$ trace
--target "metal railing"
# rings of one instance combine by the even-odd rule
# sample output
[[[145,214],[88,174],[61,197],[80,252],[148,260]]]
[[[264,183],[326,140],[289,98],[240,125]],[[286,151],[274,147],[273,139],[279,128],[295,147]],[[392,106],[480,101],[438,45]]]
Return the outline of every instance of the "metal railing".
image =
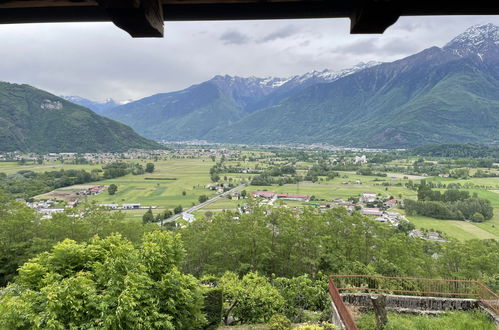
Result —
[[[476,299],[496,314],[499,314],[499,296],[481,282],[473,280],[458,280],[438,279],[399,277],[376,276],[362,275],[330,275],[329,280],[339,292],[364,293],[381,293],[399,295],[428,296],[435,296],[457,298],[465,298]]]
[[[356,330],[358,329],[350,313],[346,307],[341,296],[340,296],[339,292],[334,283],[332,276],[329,276],[329,291],[332,301],[336,308],[343,324],[347,330]]]

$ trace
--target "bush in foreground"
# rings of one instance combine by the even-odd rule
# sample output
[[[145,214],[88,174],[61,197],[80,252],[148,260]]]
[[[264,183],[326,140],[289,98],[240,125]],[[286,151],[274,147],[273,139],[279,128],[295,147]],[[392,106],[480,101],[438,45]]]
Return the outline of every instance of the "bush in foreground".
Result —
[[[183,249],[179,238],[171,233],[156,231],[145,234],[141,245],[136,247],[120,235],[115,234],[103,239],[96,237],[87,244],[67,239],[55,245],[51,251],[40,254],[23,265],[15,282],[6,288],[0,298],[0,329],[36,328],[65,329],[72,328],[137,329],[195,329],[200,327],[205,321],[202,311],[203,300],[200,286],[195,278],[181,273],[177,268],[183,258]]]

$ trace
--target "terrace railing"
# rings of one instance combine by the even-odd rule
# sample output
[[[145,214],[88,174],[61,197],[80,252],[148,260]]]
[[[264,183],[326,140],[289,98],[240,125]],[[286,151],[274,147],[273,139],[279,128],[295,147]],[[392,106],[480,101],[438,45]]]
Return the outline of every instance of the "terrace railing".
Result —
[[[338,292],[365,293],[379,293],[399,295],[428,296],[477,299],[486,307],[498,316],[499,313],[499,296],[496,294],[480,281],[472,280],[459,280],[437,279],[421,278],[399,277],[373,276],[362,275],[331,275],[328,280]]]

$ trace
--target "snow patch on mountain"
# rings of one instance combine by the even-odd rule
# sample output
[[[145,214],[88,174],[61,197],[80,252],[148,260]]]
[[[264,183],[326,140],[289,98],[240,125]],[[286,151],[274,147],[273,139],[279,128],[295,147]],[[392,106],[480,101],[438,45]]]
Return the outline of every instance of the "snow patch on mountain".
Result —
[[[484,54],[481,50],[492,45],[497,45],[499,42],[499,27],[491,23],[487,24],[471,26],[464,32],[453,39],[442,48],[445,50],[449,50],[459,56],[467,56],[471,54]]]

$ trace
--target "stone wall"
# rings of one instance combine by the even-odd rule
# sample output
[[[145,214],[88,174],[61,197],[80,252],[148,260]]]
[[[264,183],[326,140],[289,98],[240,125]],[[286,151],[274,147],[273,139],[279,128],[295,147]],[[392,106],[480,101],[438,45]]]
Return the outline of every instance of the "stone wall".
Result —
[[[401,313],[435,313],[452,310],[467,310],[479,308],[479,304],[477,300],[473,299],[446,298],[414,296],[390,295],[386,295],[386,310]],[[367,309],[372,309],[372,303],[370,298],[371,294],[353,294],[347,293],[341,295],[346,305],[358,306]]]
[[[393,295],[386,295],[386,310],[392,312],[418,314],[437,314],[445,311],[458,310],[467,311],[465,310],[480,309],[486,313],[499,329],[499,318],[495,313],[484,306],[476,299],[447,298],[435,297],[411,296]],[[345,305],[359,307],[364,311],[372,310],[373,306],[370,297],[376,294],[361,293],[357,294],[351,293],[343,293],[341,295]]]

